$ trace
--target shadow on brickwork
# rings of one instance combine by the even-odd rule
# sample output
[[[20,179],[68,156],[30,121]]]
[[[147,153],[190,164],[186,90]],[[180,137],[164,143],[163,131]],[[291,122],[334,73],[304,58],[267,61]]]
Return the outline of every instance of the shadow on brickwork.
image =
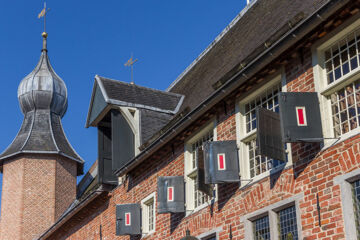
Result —
[[[127,189],[128,192],[132,190],[135,186],[139,185],[144,181],[149,181],[150,178],[151,180],[151,176],[162,170],[162,169],[170,164],[178,158],[183,152],[184,147],[182,146],[178,146],[182,148],[180,149],[182,150],[177,149],[174,153],[170,152],[161,156],[157,159],[156,160],[151,157],[142,163],[138,166],[132,171],[128,173],[129,179]],[[160,176],[171,176],[175,174],[169,174],[163,175],[163,174]],[[152,183],[150,182],[146,184],[152,185]]]
[[[276,173],[271,173],[271,170],[270,173],[270,189],[273,189],[276,185],[276,184],[280,177],[284,169],[284,166],[282,169],[275,172]]]
[[[182,220],[185,216],[185,212],[181,213],[171,213],[170,216],[170,234],[172,234],[176,229],[181,222]]]
[[[218,210],[221,211],[226,204],[236,193],[240,186],[240,183],[226,183],[222,184],[218,184]]]
[[[130,240],[138,240],[142,238],[142,235],[131,235],[130,238]]]
[[[308,166],[320,153],[321,149],[321,144],[323,143],[293,143],[292,146],[292,158],[294,174],[294,179],[298,178],[301,174]]]

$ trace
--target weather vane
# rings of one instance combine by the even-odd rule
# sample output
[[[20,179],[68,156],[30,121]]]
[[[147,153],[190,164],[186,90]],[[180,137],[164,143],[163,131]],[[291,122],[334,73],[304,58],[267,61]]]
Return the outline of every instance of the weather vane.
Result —
[[[44,7],[40,13],[39,12],[38,17],[39,19],[43,17],[44,19],[44,31],[43,36],[45,32],[46,34],[46,15],[49,11],[50,9],[48,8],[47,10],[46,6],[46,2],[44,2]]]
[[[124,64],[126,67],[131,67],[131,84],[134,84],[133,77],[133,67],[134,63],[138,61],[138,59],[133,60],[133,54],[131,54],[131,58]]]

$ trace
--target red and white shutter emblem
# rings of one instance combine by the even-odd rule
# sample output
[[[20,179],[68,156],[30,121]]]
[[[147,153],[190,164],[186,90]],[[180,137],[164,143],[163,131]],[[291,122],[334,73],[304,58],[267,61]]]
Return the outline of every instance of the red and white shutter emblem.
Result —
[[[307,126],[306,110],[305,107],[296,107],[297,122],[298,126]]]
[[[131,224],[131,214],[132,213],[128,212],[126,213],[125,214],[125,226],[130,226]]]
[[[167,197],[168,201],[174,201],[174,187],[168,187],[167,190]]]
[[[226,170],[225,154],[223,153],[217,155],[218,163],[218,170]]]

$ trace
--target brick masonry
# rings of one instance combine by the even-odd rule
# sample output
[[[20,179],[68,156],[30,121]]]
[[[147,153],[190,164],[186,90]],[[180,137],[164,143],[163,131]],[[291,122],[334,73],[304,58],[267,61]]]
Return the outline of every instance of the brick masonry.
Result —
[[[74,200],[76,195],[76,163],[67,159],[61,157],[48,155],[34,155],[32,156],[22,156],[5,162],[3,166],[3,181],[1,213],[1,239],[7,240],[10,239],[33,239],[52,225]]]
[[[300,193],[304,193],[304,197],[300,202],[302,234],[305,240],[318,239],[344,239],[344,225],[339,186],[333,184],[334,177],[343,174],[360,167],[360,137],[356,136],[319,153],[320,148],[319,144],[292,144],[292,156],[294,164],[280,173],[273,175],[241,189],[238,184],[219,184],[218,189],[219,198],[213,207],[209,206],[188,216],[181,214],[156,214],[156,232],[143,239],[181,239],[185,234],[186,227],[190,229],[192,235],[198,235],[218,228],[222,228],[219,235],[222,240],[229,239],[230,233],[234,239],[245,239],[244,232],[244,223],[240,221],[240,217],[282,200],[289,198]],[[115,237],[115,204],[137,203],[156,190],[156,180],[158,176],[184,175],[184,145],[178,145],[174,155],[169,153],[160,159],[150,158],[140,166],[131,172],[126,182],[109,194],[105,204],[100,204],[101,208],[93,209],[87,207],[75,217],[65,224],[48,239],[98,239],[100,235],[104,239],[137,239],[129,236]],[[312,70],[310,49],[305,55],[305,61],[302,65],[296,58],[286,67],[287,85],[288,91],[314,91],[314,82]],[[225,140],[236,139],[235,110],[235,101],[228,100],[227,105],[227,113],[217,110],[217,134],[218,140]],[[316,204],[316,194],[319,195],[321,211],[321,228],[319,225]]]
[[[185,232],[187,228],[196,236],[210,231],[214,229],[220,229],[219,239],[223,240],[232,238],[234,240],[245,239],[245,229],[241,217],[280,201],[302,193],[304,197],[299,202],[302,238],[306,240],[319,239],[327,240],[344,239],[344,217],[340,195],[340,185],[334,185],[333,179],[360,167],[360,136],[357,135],[322,151],[319,144],[291,144],[293,164],[280,172],[247,185],[231,184],[218,184],[218,198],[213,207],[209,206],[188,215],[182,214],[156,214],[156,232],[142,239],[180,239],[185,236]],[[136,237],[122,236],[115,236],[115,204],[137,203],[156,190],[158,176],[184,176],[184,144],[182,142],[175,146],[174,153],[163,150],[162,154],[153,155],[131,172],[125,182],[109,193],[97,198],[71,218],[47,239],[69,239],[73,240],[92,239],[110,240],[115,239],[140,239]],[[314,78],[310,47],[304,47],[300,58],[297,49],[286,54],[285,68],[287,90],[296,92],[309,91],[314,91]],[[216,115],[217,123],[217,134],[218,140],[225,140],[236,139],[235,108],[236,100],[235,96],[240,96],[243,92],[239,91],[229,95],[225,102],[225,111],[222,103],[211,111]],[[321,227],[319,223],[316,197],[318,193],[321,211]],[[195,127],[191,127],[192,131],[196,131]]]

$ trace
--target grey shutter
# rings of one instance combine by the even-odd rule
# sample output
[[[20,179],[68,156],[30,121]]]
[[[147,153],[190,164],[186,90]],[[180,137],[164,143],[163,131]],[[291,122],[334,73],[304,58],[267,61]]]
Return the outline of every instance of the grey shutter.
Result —
[[[120,205],[116,205],[116,234],[117,236],[126,235],[137,235],[141,234],[141,212],[140,205],[138,204],[122,204]],[[130,225],[126,225],[126,214],[130,212]]]
[[[281,121],[283,138],[285,142],[321,142],[323,138],[319,103],[318,96],[316,92],[289,92],[285,93],[279,93],[279,97],[280,119]],[[301,125],[298,120],[297,109],[299,108],[303,108],[305,113],[304,120],[306,124]]]
[[[281,116],[277,113],[267,109],[260,107],[256,109],[257,125],[257,142],[258,148],[257,150],[260,155],[268,157],[282,161],[286,161],[286,156],[284,147],[284,143],[282,139],[280,117]]]
[[[224,183],[229,182],[239,182],[239,165],[237,145],[235,140],[230,141],[218,141],[208,142],[204,144],[205,164],[205,183],[208,184]]]
[[[184,176],[166,176],[164,177],[158,177],[158,182],[157,195],[158,193],[157,202],[157,209],[158,213],[167,213],[172,212],[170,213],[185,212],[185,197]],[[168,190],[169,186],[173,188],[173,199],[168,199]]]
[[[102,185],[102,183],[106,184],[117,185],[118,181],[117,177],[113,174],[112,167],[112,144],[111,129],[107,127],[99,126],[98,129],[98,169],[99,181]]]
[[[204,155],[202,147],[199,147],[197,150],[197,180],[196,182],[198,190],[203,192],[210,196],[214,195],[213,194],[213,186],[205,183],[205,179],[204,160]]]
[[[112,165],[112,170],[116,170],[121,168],[133,158],[135,154],[135,137],[133,132],[126,120],[119,111],[113,110],[111,111],[112,133],[112,160],[113,158]]]

